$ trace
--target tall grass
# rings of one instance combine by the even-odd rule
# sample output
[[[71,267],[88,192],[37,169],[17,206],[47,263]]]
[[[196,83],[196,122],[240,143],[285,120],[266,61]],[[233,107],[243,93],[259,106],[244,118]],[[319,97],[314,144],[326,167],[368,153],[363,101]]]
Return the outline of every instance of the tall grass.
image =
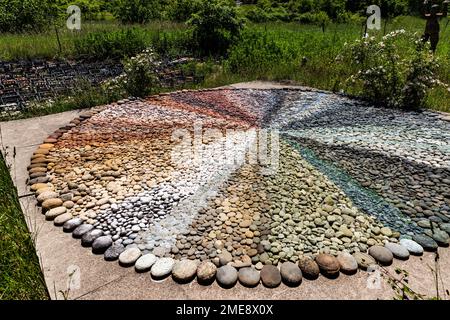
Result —
[[[361,37],[363,29],[361,25],[347,24],[331,24],[325,33],[317,26],[287,23],[252,24],[241,41],[230,50],[229,57],[224,63],[220,73],[211,75],[206,80],[206,86],[216,86],[238,81],[261,80],[292,80],[299,84],[327,90],[337,91],[342,89],[351,94],[358,94],[358,88],[346,87],[345,80],[358,69],[356,65],[339,66],[334,59],[341,51],[345,43],[349,43]],[[445,39],[450,39],[450,28],[441,33],[441,40],[436,54],[440,61],[441,68],[438,75],[441,81],[450,84],[450,43]],[[424,20],[412,17],[399,17],[388,22],[387,32],[399,29],[404,29],[411,32],[416,32],[419,38],[424,29]],[[450,111],[450,93],[446,90],[439,87],[430,91],[426,103],[427,107],[443,111]],[[383,36],[383,30],[370,32],[371,36],[379,37]],[[401,42],[397,44],[406,50],[410,48],[410,44]],[[254,36],[260,34],[259,38]]]
[[[0,259],[0,300],[36,300],[49,299],[49,297],[34,246],[32,238],[28,230],[24,216],[22,213],[18,198],[17,192],[11,180],[8,169],[2,155],[0,153]]]
[[[32,34],[28,33],[24,34],[0,34],[0,60],[4,60],[9,61],[13,60],[39,58],[47,59],[62,58],[77,58],[77,50],[76,45],[94,33],[99,33],[120,31],[124,31],[132,29],[139,29],[143,36],[143,41],[146,45],[150,45],[156,34],[163,32],[170,33],[174,31],[181,30],[185,28],[183,24],[168,22],[154,22],[144,25],[122,25],[112,21],[103,21],[99,22],[83,22],[81,31],[71,31],[64,27],[57,28],[61,46],[61,51],[60,51],[55,28],[43,33]]]

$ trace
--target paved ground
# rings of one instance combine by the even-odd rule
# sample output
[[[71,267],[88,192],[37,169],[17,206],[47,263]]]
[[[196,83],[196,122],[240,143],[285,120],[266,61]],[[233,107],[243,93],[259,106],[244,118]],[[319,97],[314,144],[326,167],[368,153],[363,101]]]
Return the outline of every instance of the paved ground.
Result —
[[[82,248],[78,241],[46,221],[35,204],[35,198],[26,190],[27,167],[32,153],[47,136],[58,128],[65,125],[76,116],[77,110],[38,118],[0,123],[0,142],[6,149],[8,162],[11,166],[11,173],[19,191],[22,207],[31,231],[37,236],[37,250],[44,271],[46,282],[53,299],[62,299],[67,290],[71,271],[75,268],[80,270],[72,276],[72,288],[68,294],[69,299],[280,299],[392,299],[393,293],[384,279],[379,286],[368,286],[368,281],[376,279],[376,275],[370,275],[366,272],[360,271],[352,277],[341,275],[336,279],[332,280],[321,277],[315,281],[304,280],[299,288],[289,288],[283,285],[276,289],[267,289],[260,286],[254,289],[245,288],[238,284],[232,289],[223,289],[214,284],[208,287],[200,286],[195,282],[185,285],[178,285],[170,278],[160,282],[153,281],[148,273],[138,274],[132,269],[120,268],[117,262],[105,262],[102,257],[93,255],[90,249]],[[394,261],[394,265],[387,269],[392,273],[398,265],[409,272],[411,287],[421,293],[431,296],[436,296],[436,288],[430,266],[434,266],[434,254],[427,253],[422,257],[413,257],[406,262]],[[446,272],[450,265],[450,249],[440,249],[440,262],[443,282],[438,287],[450,288],[450,273]],[[236,85],[240,87],[253,87],[262,88],[275,87],[271,84],[258,82]]]

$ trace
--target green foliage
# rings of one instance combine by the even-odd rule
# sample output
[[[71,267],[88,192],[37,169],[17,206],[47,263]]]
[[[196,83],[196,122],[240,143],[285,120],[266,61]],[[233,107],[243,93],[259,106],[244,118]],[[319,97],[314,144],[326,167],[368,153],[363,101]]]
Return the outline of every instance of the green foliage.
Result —
[[[269,0],[258,0],[255,7],[245,11],[245,15],[250,21],[257,22],[280,21],[290,22],[291,21],[307,21],[316,20],[312,17],[323,11],[332,21],[339,22],[347,22],[355,14],[365,16],[367,7],[373,4],[379,5],[382,11],[383,16],[393,17],[406,14],[410,12],[417,12],[420,7],[417,3],[418,0],[287,0],[283,1]]]
[[[202,0],[174,0],[169,3],[167,10],[167,17],[173,21],[181,22],[185,22],[191,18],[192,14],[199,12],[202,6]]]
[[[85,37],[75,39],[74,41],[76,53],[78,56],[85,57],[92,59],[119,58],[133,55],[144,49],[146,45],[145,40],[145,33],[142,29],[133,28],[110,32],[96,32],[90,33]]]
[[[160,86],[159,82],[158,73],[159,63],[155,54],[151,49],[147,49],[134,57],[125,59],[123,63],[124,65],[124,72],[119,76],[104,83],[104,89],[112,94],[122,93],[123,95],[127,94],[134,97],[144,97],[154,92]]]
[[[382,37],[381,41],[374,36],[363,40],[357,40],[346,48],[337,60],[346,65],[353,61],[358,67],[358,71],[349,78],[350,85],[362,88],[362,94],[373,102],[394,108],[416,109],[423,107],[428,90],[442,83],[437,79],[438,61],[428,50],[424,44],[414,35],[407,33],[403,30],[396,30]]]
[[[188,55],[192,55],[193,53],[191,46],[192,40],[190,33],[183,31],[174,31],[170,32],[158,32],[154,34],[151,40],[151,46],[160,57],[167,59],[176,58],[182,56]]]
[[[325,11],[320,11],[315,13],[309,13],[301,14],[294,20],[301,23],[304,23],[315,24],[321,27],[324,32],[325,32],[325,27],[332,22],[331,21],[331,20]]]
[[[45,30],[50,25],[55,12],[54,7],[50,0],[0,0],[0,32],[18,32],[33,31],[37,32]]]
[[[192,17],[188,22],[192,35],[194,44],[197,48],[200,54],[205,55],[221,55],[225,54],[231,45],[237,41],[239,37],[244,24],[243,20],[239,16],[236,7],[231,6],[219,0],[203,0],[202,7],[198,13],[192,15]]]
[[[32,236],[29,231],[18,199],[17,191],[12,181],[6,164],[1,152],[0,154],[0,259],[0,300],[45,300],[49,299],[48,293],[35,249]]]
[[[117,19],[123,23],[138,23],[142,24],[153,20],[160,19],[162,16],[164,5],[161,0],[115,0],[113,9],[113,13],[116,19]]]
[[[228,70],[233,73],[241,73],[243,74],[253,72],[257,74],[269,69],[274,65],[286,64],[295,59],[298,55],[298,51],[284,42],[278,42],[274,39],[269,37],[267,33],[259,31],[246,30],[242,36],[242,41],[232,47],[225,65]]]
[[[61,17],[66,17],[66,12],[67,8],[71,5],[75,5],[80,8],[82,17],[82,21],[91,20],[89,21],[97,20],[101,20],[103,16],[109,8],[109,1],[107,0],[52,0],[57,3],[58,13]]]

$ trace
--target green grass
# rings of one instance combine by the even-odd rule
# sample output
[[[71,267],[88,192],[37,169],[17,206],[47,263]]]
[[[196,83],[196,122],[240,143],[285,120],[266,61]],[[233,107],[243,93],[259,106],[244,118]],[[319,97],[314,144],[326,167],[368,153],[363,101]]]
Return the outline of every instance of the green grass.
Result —
[[[49,299],[49,297],[36,253],[31,235],[28,230],[24,216],[22,213],[18,198],[17,192],[10,177],[9,172],[2,155],[0,155],[0,260],[0,300],[36,300]]]
[[[121,25],[114,21],[104,21],[100,22],[83,22],[81,31],[71,31],[64,27],[57,28],[61,45],[61,52],[60,52],[55,29],[44,33],[34,34],[0,34],[0,60],[4,60],[8,61],[22,59],[42,58],[46,59],[63,58],[76,58],[77,54],[76,41],[85,38],[90,34],[96,32],[110,32],[135,28],[141,29],[145,34],[145,42],[150,45],[155,36],[161,32],[171,33],[173,31],[184,30],[184,25],[170,22],[155,22],[144,25]]]
[[[244,81],[257,80],[271,80],[276,81],[289,80],[298,84],[333,91],[341,90],[350,74],[356,70],[355,66],[338,67],[335,63],[335,59],[346,42],[351,42],[361,37],[363,30],[362,25],[350,24],[334,24],[328,25],[324,34],[320,26],[276,22],[278,23],[255,24],[248,25],[249,33],[259,32],[264,34],[270,42],[274,42],[276,47],[281,48],[282,54],[275,53],[269,57],[262,49],[245,53],[249,40],[245,38],[231,49],[230,58],[221,62],[207,74],[201,87],[211,87]],[[63,53],[59,54],[54,31],[36,35],[0,35],[0,58],[6,60],[37,57],[46,58],[60,57],[75,58],[78,52],[89,52],[89,41],[84,41],[91,32],[114,31],[135,27],[143,34],[145,44],[157,46],[156,51],[165,53],[170,52],[171,56],[187,53],[182,51],[188,42],[183,32],[187,29],[184,24],[165,22],[156,22],[145,25],[126,26],[120,25],[113,21],[103,21],[105,22],[83,23],[81,32],[74,33],[62,28],[60,32]],[[450,84],[450,42],[445,40],[450,38],[450,26],[441,32],[441,40],[436,54],[442,62],[438,77],[446,84]],[[421,35],[424,29],[425,20],[414,17],[398,17],[388,22],[386,32],[402,29]],[[442,88],[430,90],[426,103],[427,108],[444,111],[450,111],[450,93]],[[351,94],[357,94],[357,88],[346,88],[345,91]],[[383,30],[379,31],[370,31],[370,35],[383,36]],[[88,48],[75,48],[75,43],[83,44]],[[441,25],[443,30],[447,20],[442,20]],[[234,68],[229,68],[233,61],[234,52]],[[58,110],[65,109],[59,105]],[[302,63],[305,57],[307,62]]]
[[[279,59],[271,57],[264,64],[264,56],[258,56],[257,61],[251,61],[248,54],[244,54],[238,49],[247,45],[243,42],[236,45],[237,57],[242,60],[241,65],[238,70],[227,68],[228,64],[225,62],[221,71],[208,77],[205,86],[217,86],[239,81],[262,80],[271,80],[275,81],[290,80],[298,84],[332,91],[339,90],[343,87],[345,80],[356,70],[356,66],[350,65],[340,68],[335,63],[335,56],[340,53],[345,42],[349,43],[361,37],[362,31],[361,26],[348,24],[331,24],[324,34],[320,27],[311,25],[301,25],[292,23],[253,24],[250,28],[266,34],[268,39],[276,43],[286,54]],[[450,27],[441,33],[441,40],[436,54],[440,61],[441,68],[438,75],[441,81],[450,85],[450,43],[444,39],[450,39]],[[404,29],[411,32],[417,32],[418,38],[423,31],[425,20],[413,17],[398,17],[387,24],[387,32],[399,29]],[[443,89],[437,88],[430,91],[426,103],[428,108],[444,111],[450,111],[450,93]],[[346,93],[357,94],[356,88],[346,88]],[[370,35],[383,36],[382,30],[377,32],[371,32]],[[303,56],[307,58],[307,63],[302,65]],[[445,26],[445,20],[440,24]],[[407,47],[405,43],[398,44]]]

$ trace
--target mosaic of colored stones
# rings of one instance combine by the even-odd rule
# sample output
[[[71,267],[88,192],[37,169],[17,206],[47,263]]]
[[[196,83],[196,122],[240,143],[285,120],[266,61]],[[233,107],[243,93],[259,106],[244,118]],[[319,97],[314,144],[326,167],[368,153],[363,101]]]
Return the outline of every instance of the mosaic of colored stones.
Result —
[[[291,286],[299,285],[303,278],[317,278],[320,273],[331,278],[342,272],[352,274],[373,264],[390,265],[394,257],[401,260],[449,244],[450,222],[450,123],[431,112],[414,113],[378,108],[341,96],[316,90],[294,89],[212,89],[195,91],[183,91],[153,96],[143,100],[127,100],[91,109],[47,138],[33,154],[29,168],[29,183],[46,218],[58,226],[108,261],[118,260],[123,267],[133,266],[137,272],[148,272],[157,279],[171,275],[178,282],[188,282],[196,278],[199,283],[207,284],[216,280],[222,287],[231,287],[238,281],[246,286],[255,286],[262,282],[267,287],[277,287],[282,281]],[[279,132],[278,167],[270,174],[261,169],[266,165],[248,161],[250,143],[241,135],[251,129]],[[173,155],[181,156],[189,149],[178,149],[180,142],[173,133],[179,130],[193,136],[200,129],[203,161],[175,161]],[[225,152],[241,154],[240,160],[229,163],[218,159],[213,152],[231,136],[237,147]],[[206,129],[218,129],[218,136],[205,136]],[[275,145],[268,145],[267,150],[275,150]]]

